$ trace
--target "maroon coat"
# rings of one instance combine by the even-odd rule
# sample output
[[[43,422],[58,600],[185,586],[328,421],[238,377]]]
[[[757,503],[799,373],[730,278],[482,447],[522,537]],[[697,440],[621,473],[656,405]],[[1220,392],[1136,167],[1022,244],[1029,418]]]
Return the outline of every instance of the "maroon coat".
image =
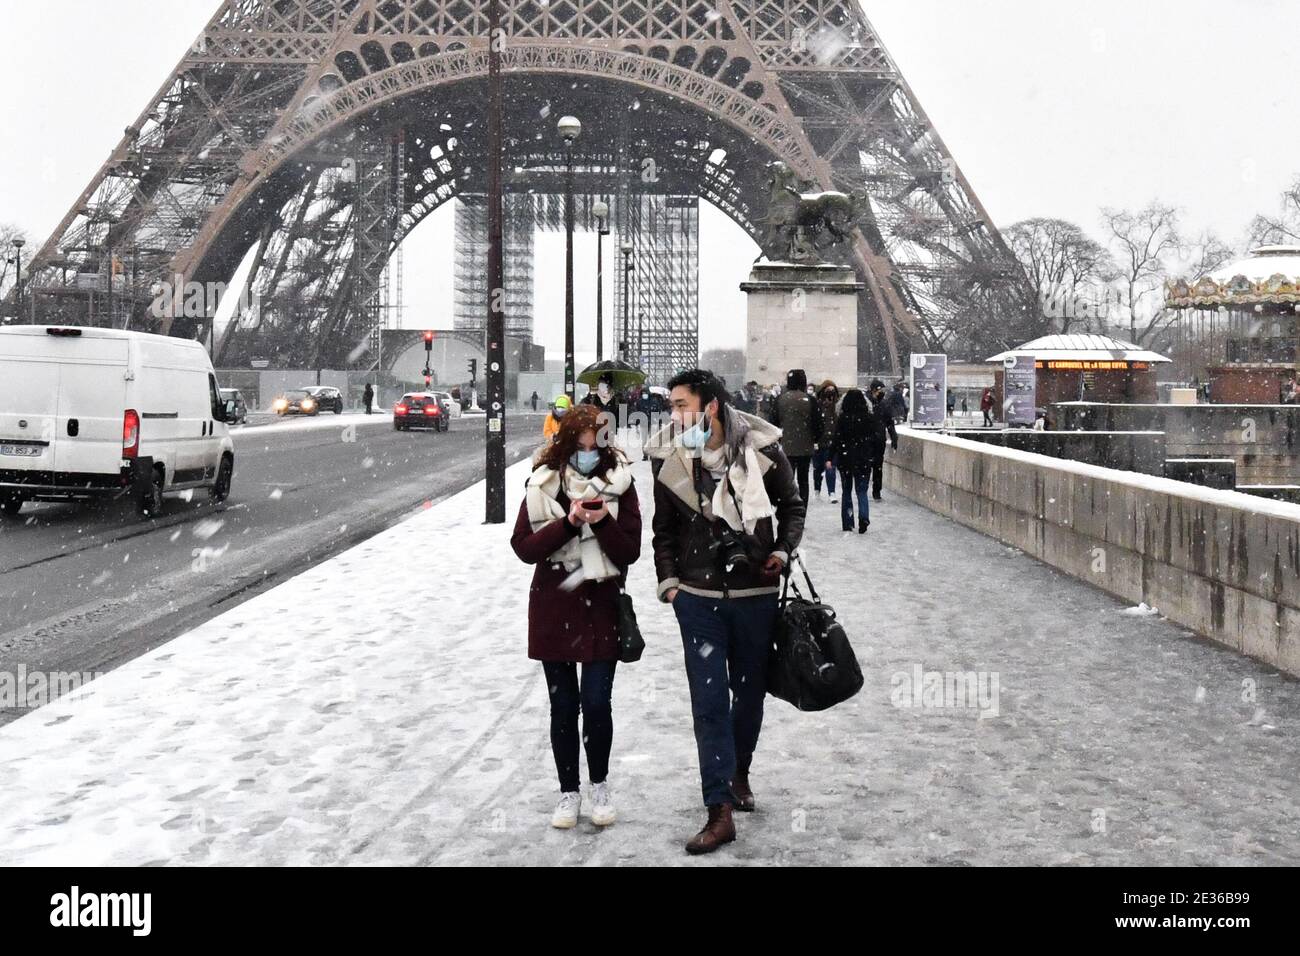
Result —
[[[530,590],[528,618],[528,655],[532,660],[586,663],[619,659],[618,622],[619,592],[628,567],[639,558],[641,545],[641,516],[635,483],[619,497],[619,513],[616,520],[609,516],[592,526],[606,558],[623,570],[623,576],[602,581],[585,581],[572,591],[564,591],[559,586],[568,576],[562,565],[549,563],[548,558],[579,531],[564,518],[558,518],[533,533],[525,502],[521,504],[511,542],[516,555],[526,563],[537,565]],[[562,491],[557,499],[567,513],[569,501]]]

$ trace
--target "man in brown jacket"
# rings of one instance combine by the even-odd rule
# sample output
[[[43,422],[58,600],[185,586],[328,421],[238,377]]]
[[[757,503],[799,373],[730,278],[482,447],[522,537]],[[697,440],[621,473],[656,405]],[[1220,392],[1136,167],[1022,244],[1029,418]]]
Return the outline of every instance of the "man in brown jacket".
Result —
[[[654,473],[653,546],[660,599],[672,603],[682,632],[704,802],[709,812],[705,827],[685,845],[688,853],[707,853],[736,838],[732,810],[752,811],[756,804],[747,778],[762,724],[767,668],[781,577],[801,539],[806,510],[790,464],[779,442],[782,433],[766,421],[732,409],[726,390],[711,372],[692,369],[668,381],[673,423],[648,439],[645,447]]]

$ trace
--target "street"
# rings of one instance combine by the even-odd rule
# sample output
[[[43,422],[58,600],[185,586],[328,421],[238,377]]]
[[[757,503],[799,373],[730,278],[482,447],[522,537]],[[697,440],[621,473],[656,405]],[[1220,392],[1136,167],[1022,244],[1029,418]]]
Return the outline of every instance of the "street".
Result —
[[[170,496],[158,521],[144,520],[126,500],[101,505],[27,504],[22,519],[0,525],[0,607],[5,608],[0,649],[0,670],[12,671],[20,661],[30,670],[104,672],[397,522],[412,511],[460,490],[483,477],[483,418],[457,419],[448,432],[394,432],[388,416],[328,416],[317,419],[278,421],[263,415],[232,431],[237,450],[233,493],[224,507],[213,506],[201,492],[188,501]],[[508,422],[507,461],[517,461],[538,445],[541,417],[523,413]],[[0,713],[0,724],[21,715],[17,710]],[[431,580],[442,555],[430,567]]]

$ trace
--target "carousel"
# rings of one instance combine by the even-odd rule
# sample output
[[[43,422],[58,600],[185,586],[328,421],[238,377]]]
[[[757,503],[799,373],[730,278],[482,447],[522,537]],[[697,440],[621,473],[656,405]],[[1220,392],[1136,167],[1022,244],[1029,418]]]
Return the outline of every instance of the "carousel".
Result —
[[[1191,365],[1208,379],[1210,400],[1215,403],[1272,404],[1281,401],[1289,383],[1296,377],[1298,329],[1297,315],[1300,311],[1300,246],[1264,246],[1212,273],[1194,280],[1176,279],[1165,283],[1166,307],[1181,311],[1179,327],[1183,330]]]

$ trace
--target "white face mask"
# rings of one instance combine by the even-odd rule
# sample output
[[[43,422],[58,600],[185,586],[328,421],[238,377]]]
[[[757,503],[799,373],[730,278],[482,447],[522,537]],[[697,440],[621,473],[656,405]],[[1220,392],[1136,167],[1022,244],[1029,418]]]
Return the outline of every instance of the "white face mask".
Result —
[[[608,399],[611,393],[610,387],[604,383],[600,383],[597,387],[597,395],[603,400]]]

